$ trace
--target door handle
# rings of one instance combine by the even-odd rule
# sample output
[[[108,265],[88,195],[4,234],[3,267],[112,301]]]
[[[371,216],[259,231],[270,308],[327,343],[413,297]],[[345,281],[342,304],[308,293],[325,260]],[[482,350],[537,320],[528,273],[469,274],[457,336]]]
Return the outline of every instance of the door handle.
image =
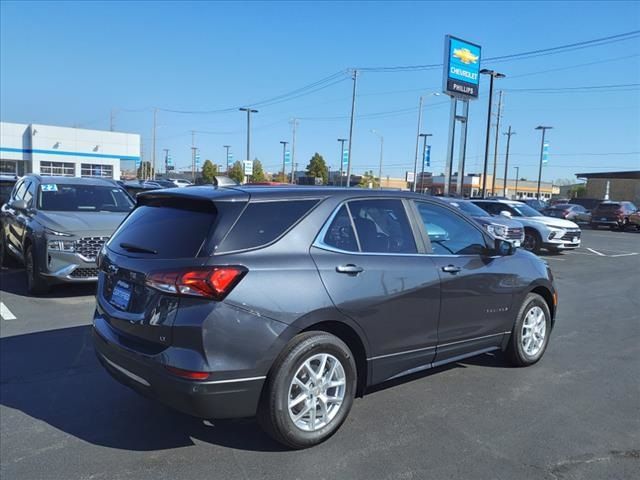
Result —
[[[462,270],[461,267],[453,265],[446,265],[448,266],[443,266],[442,269],[443,272],[452,273],[454,274],[459,272]]]
[[[345,265],[341,265],[336,267],[336,271],[339,273],[353,274],[357,274],[363,272],[364,269],[362,267],[352,264],[347,264]]]

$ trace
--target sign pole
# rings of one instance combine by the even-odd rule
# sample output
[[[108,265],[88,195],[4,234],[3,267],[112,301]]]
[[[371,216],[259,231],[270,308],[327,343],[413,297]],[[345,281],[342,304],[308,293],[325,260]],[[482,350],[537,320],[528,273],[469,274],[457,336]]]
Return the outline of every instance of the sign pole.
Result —
[[[467,130],[468,122],[469,100],[462,100],[462,114],[459,118],[461,124],[460,145],[457,180],[456,185],[456,194],[463,197],[464,181],[464,175],[466,156]]]
[[[449,188],[452,163],[453,161],[454,147],[455,127],[456,121],[457,99],[452,96],[451,99],[451,103],[449,127],[448,142],[444,181],[444,190],[443,192],[446,197],[449,193]]]

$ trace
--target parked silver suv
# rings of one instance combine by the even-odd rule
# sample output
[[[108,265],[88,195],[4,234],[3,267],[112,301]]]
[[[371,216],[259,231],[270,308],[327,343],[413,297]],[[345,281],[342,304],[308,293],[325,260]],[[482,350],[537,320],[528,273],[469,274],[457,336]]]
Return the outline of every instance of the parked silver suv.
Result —
[[[35,294],[46,292],[51,284],[66,282],[89,282],[97,280],[96,258],[103,245],[134,206],[130,196],[113,180],[91,178],[47,177],[36,175],[27,175],[16,183],[6,204],[2,206],[0,213],[1,224],[0,237],[0,261],[4,264],[10,254],[26,265],[28,292]]]

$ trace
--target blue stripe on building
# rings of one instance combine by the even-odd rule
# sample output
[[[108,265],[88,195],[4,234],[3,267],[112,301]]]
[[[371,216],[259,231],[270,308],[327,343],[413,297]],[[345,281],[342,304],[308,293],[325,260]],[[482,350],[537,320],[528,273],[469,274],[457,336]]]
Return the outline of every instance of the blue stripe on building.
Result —
[[[90,153],[74,152],[54,150],[32,149],[25,149],[5,147],[0,147],[0,151],[10,152],[15,153],[46,154],[66,156],[76,156],[92,158],[117,159],[122,160],[132,160],[139,161],[140,157],[136,156],[114,155],[108,154]]]

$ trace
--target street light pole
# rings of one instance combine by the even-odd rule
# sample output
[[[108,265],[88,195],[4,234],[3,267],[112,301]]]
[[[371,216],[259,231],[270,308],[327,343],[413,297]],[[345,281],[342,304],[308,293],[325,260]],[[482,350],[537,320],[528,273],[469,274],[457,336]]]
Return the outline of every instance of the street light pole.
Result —
[[[347,139],[342,138],[338,138],[337,141],[341,143],[340,152],[339,162],[340,166],[340,177],[339,186],[343,186],[344,164],[343,160],[344,154],[344,145],[346,141],[347,143]]]
[[[539,126],[534,129],[538,130],[542,130],[542,134],[540,151],[539,168],[539,172],[537,186],[537,199],[540,200],[541,179],[543,159],[544,147],[546,130],[554,128],[550,126]]]
[[[426,152],[427,142],[427,138],[433,135],[431,134],[425,134],[421,133],[418,137],[423,137],[423,146],[422,165],[420,185],[420,193],[424,193],[424,176],[425,170],[424,171],[425,164],[424,166]]]
[[[290,142],[284,141],[280,141],[280,142],[283,146],[283,170],[282,168],[283,176],[283,184],[286,177],[286,166],[285,162],[286,156],[286,145]]]
[[[239,111],[242,111],[247,112],[247,150],[246,160],[250,160],[250,136],[251,132],[250,128],[251,122],[251,113],[258,113],[258,110],[253,109],[249,108],[239,108]]]
[[[223,145],[223,149],[224,147],[226,150],[226,175],[228,175],[229,171],[229,153],[230,145]]]
[[[516,169],[515,188],[515,198],[517,201],[518,197],[518,190],[519,172],[519,167],[517,166],[513,167]]]
[[[490,75],[490,82],[489,99],[487,119],[485,149],[482,184],[482,198],[486,198],[486,181],[488,165],[488,160],[490,139],[491,121],[491,116],[494,78],[504,78],[506,75],[487,69],[480,70],[480,74]]]
[[[509,160],[510,142],[511,136],[516,134],[516,132],[512,132],[511,125],[509,125],[508,132],[502,133],[507,136],[507,140],[506,151],[505,162],[504,177],[503,190],[503,194],[506,198],[507,187],[508,165]]]
[[[369,131],[380,138],[380,150],[379,171],[379,176],[378,174],[379,180],[379,189],[381,189],[382,176],[383,156],[384,143],[384,139],[383,135],[378,132],[374,129]]]
[[[419,150],[419,142],[420,134],[422,119],[422,114],[423,96],[419,96],[418,120],[417,129],[416,144],[414,160],[413,177],[412,188],[411,192],[416,192],[417,174],[417,165]]]

